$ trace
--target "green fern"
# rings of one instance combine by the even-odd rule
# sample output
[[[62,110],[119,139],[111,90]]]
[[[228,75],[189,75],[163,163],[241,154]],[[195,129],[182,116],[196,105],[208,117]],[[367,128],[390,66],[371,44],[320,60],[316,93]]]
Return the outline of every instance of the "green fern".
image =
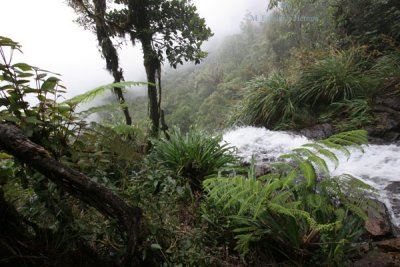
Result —
[[[232,178],[214,177],[204,180],[203,185],[209,201],[220,207],[232,221],[234,231],[237,242],[236,249],[244,256],[249,252],[251,244],[257,244],[265,247],[294,262],[300,257],[304,257],[305,251],[318,243],[330,258],[328,261],[335,261],[339,258],[331,251],[348,249],[350,241],[358,237],[346,227],[346,222],[351,221],[355,226],[367,218],[364,211],[369,202],[365,200],[367,193],[372,194],[370,187],[362,182],[348,175],[343,175],[336,177],[329,177],[329,171],[326,160],[332,161],[336,167],[339,161],[336,154],[340,152],[346,155],[351,154],[347,146],[351,145],[362,149],[362,145],[367,143],[367,136],[365,131],[352,131],[335,135],[325,140],[306,145],[280,158],[287,161],[270,164],[277,171],[260,177],[255,178],[255,162],[254,157],[246,177],[238,176]],[[357,233],[363,232],[357,228]]]
[[[109,104],[92,107],[82,111],[76,114],[79,117],[83,119],[87,118],[88,117],[93,114],[101,112],[109,112],[118,111],[128,106],[125,104],[116,103],[114,104]]]
[[[362,151],[364,151],[362,145],[367,144],[368,140],[366,131],[362,130],[358,130],[354,131],[344,132],[332,136],[324,140],[309,144],[305,144],[300,148],[294,149],[292,154],[287,154],[280,157],[282,159],[286,159],[296,162],[298,171],[301,172],[307,183],[307,187],[313,187],[316,182],[316,177],[321,176],[325,177],[329,176],[329,170],[326,161],[331,161],[337,168],[339,161],[335,153],[338,151],[342,152],[345,156],[350,157],[350,153],[348,146],[356,147]],[[323,155],[326,159],[322,158]]]
[[[98,87],[87,92],[76,96],[68,100],[64,101],[64,103],[71,104],[83,103],[87,103],[93,100],[97,97],[103,95],[107,92],[114,89],[115,88],[119,88],[124,89],[129,88],[133,86],[148,85],[148,83],[142,82],[121,82],[117,83],[114,83]]]

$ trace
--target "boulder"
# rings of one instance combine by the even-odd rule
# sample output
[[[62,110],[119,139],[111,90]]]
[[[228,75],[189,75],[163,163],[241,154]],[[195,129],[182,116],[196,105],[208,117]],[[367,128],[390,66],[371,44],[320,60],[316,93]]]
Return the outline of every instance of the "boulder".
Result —
[[[382,202],[375,200],[371,200],[373,204],[371,207],[371,205],[367,208],[368,220],[365,224],[365,228],[368,233],[372,239],[378,239],[383,237],[392,236],[393,234],[393,229],[390,214],[386,206]]]
[[[389,184],[389,185],[385,187],[385,190],[390,192],[392,194],[400,194],[400,181],[394,181]]]
[[[376,245],[381,251],[386,252],[400,252],[400,238],[393,238],[395,239],[391,239],[380,241],[375,243]]]
[[[400,77],[391,77],[393,78],[387,80],[382,86],[379,91],[379,92],[374,99],[374,103],[378,105],[383,105],[397,111],[400,111],[400,93],[399,95],[400,87]]]
[[[400,238],[393,238],[395,239],[390,239],[372,243],[372,249],[364,254],[360,259],[354,262],[354,267],[373,267],[377,266],[382,267],[391,267],[400,266]]]
[[[256,177],[259,177],[267,174],[271,172],[272,171],[270,167],[266,164],[257,164],[255,167]]]
[[[394,142],[400,140],[400,77],[393,77],[385,82],[380,89],[378,94],[374,97],[372,105],[372,111],[376,119],[373,125],[365,128],[373,138],[379,138],[385,141],[390,142]]]
[[[369,126],[365,127],[371,137],[381,139],[387,142],[394,142],[400,139],[400,112],[389,109],[382,106],[376,106],[374,109],[374,113],[376,121],[374,125]]]
[[[325,124],[320,124],[307,128],[303,129],[299,131],[300,134],[306,136],[307,138],[321,140],[321,139],[325,139],[334,134],[333,128],[331,124],[327,123],[323,123]]]
[[[390,253],[376,252],[372,252],[367,254],[359,260],[355,262],[354,263],[354,267],[393,267],[400,266],[400,254],[398,253]]]

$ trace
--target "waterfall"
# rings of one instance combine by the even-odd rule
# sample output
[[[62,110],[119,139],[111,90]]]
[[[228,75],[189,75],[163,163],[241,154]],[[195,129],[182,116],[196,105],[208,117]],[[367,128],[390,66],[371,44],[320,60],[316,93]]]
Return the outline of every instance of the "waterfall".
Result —
[[[392,144],[393,145],[369,145],[363,146],[364,153],[360,149],[350,148],[351,154],[349,159],[340,152],[336,153],[339,160],[339,166],[335,169],[333,164],[327,162],[332,175],[349,174],[363,181],[378,190],[378,199],[386,205],[390,212],[395,225],[400,226],[400,146]],[[254,153],[258,162],[272,160],[283,154],[291,153],[291,150],[313,141],[303,136],[281,131],[273,131],[262,128],[250,127],[242,127],[225,131],[223,138],[224,141],[238,148],[238,155],[242,157],[244,162],[249,162]]]

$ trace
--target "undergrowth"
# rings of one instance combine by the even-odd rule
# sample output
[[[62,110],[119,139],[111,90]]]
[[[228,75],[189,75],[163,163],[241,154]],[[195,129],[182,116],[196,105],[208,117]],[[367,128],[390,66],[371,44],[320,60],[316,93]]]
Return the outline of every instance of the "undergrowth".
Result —
[[[225,218],[229,221],[229,228],[234,234],[237,243],[235,249],[244,257],[255,250],[265,254],[267,258],[273,262],[287,263],[294,266],[314,265],[335,266],[343,266],[348,259],[347,257],[352,249],[351,243],[358,240],[364,231],[363,224],[367,217],[364,211],[370,201],[366,201],[366,195],[371,193],[370,187],[349,175],[330,177],[327,162],[338,165],[337,153],[342,153],[351,156],[347,147],[352,145],[362,149],[361,145],[367,142],[366,132],[362,131],[352,131],[333,136],[325,140],[305,145],[289,154],[281,156],[282,162],[270,164],[276,171],[260,177],[255,177],[254,172],[250,171],[248,176],[222,177],[215,177],[207,179],[203,183],[209,201],[224,213]]]

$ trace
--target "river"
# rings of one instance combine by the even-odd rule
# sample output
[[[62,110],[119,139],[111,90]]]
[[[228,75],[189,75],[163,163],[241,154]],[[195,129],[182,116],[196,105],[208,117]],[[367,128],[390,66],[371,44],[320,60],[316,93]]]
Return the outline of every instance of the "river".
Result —
[[[364,152],[358,149],[350,148],[351,154],[349,159],[339,151],[336,154],[339,159],[339,164],[336,169],[332,163],[327,162],[332,176],[343,174],[349,174],[363,181],[378,190],[378,199],[386,205],[391,214],[392,220],[395,225],[400,228],[400,146],[393,144],[391,145],[367,145],[363,146]],[[281,131],[272,131],[264,128],[248,127],[242,127],[225,131],[223,138],[224,141],[236,147],[240,156],[243,157],[243,161],[249,162],[254,153],[259,163],[269,159],[273,159],[291,152],[291,150],[313,141],[303,136]]]

